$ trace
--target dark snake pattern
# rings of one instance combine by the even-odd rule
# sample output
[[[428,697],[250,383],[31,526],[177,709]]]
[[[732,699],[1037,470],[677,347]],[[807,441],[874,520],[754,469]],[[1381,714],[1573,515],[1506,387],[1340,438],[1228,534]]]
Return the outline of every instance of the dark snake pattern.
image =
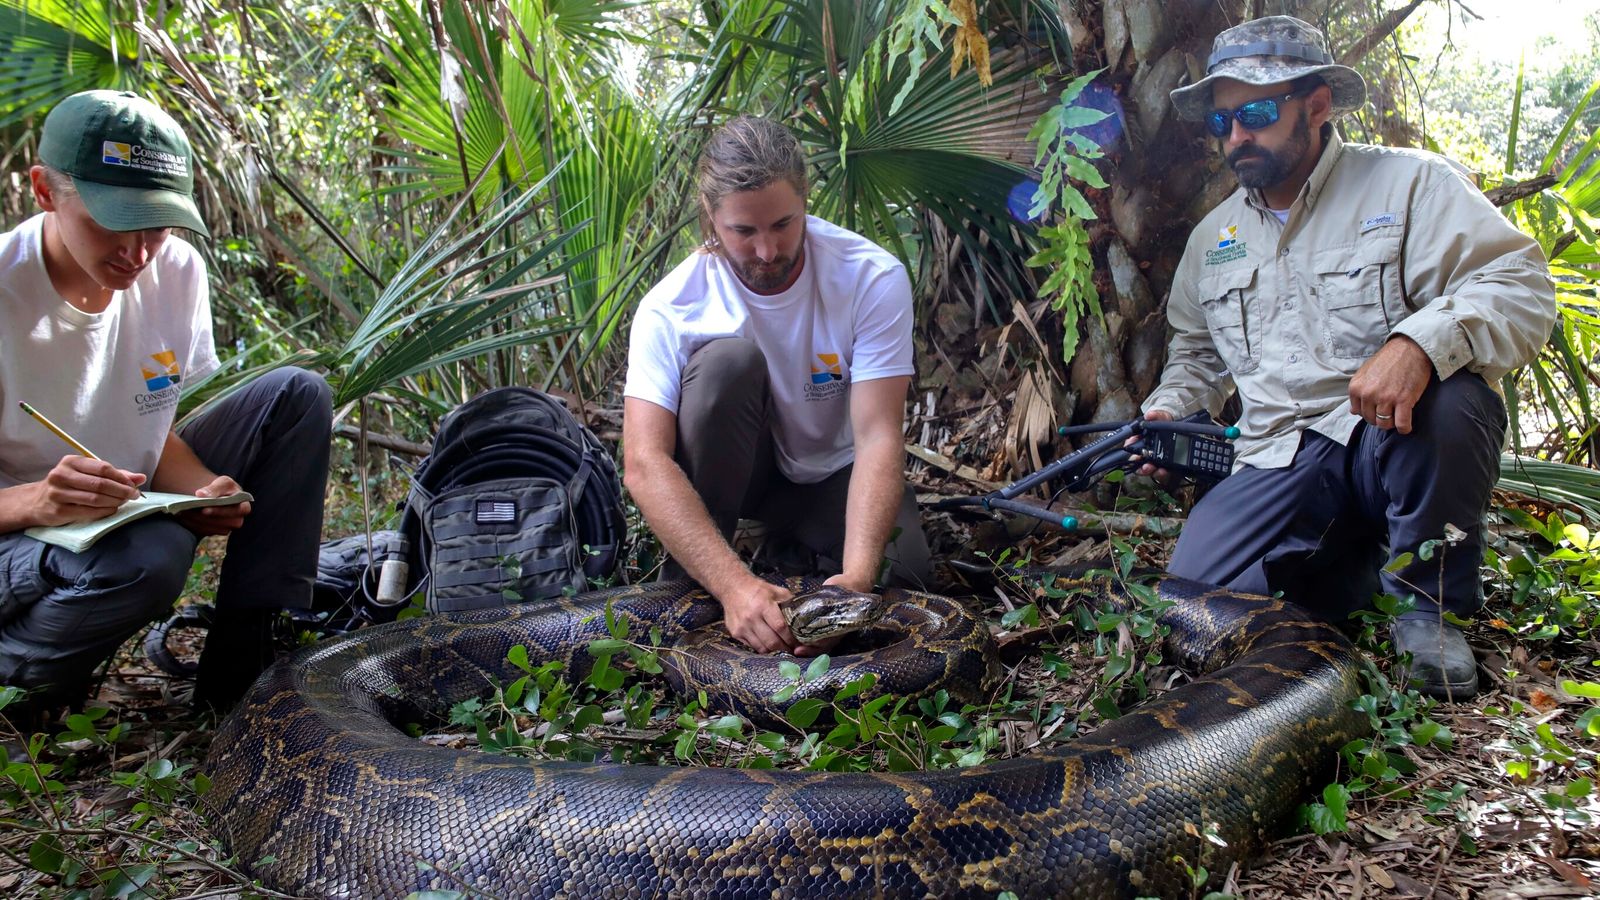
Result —
[[[271,667],[217,733],[206,765],[214,783],[205,798],[212,824],[250,872],[280,892],[329,897],[399,897],[430,888],[503,897],[992,897],[1004,890],[1025,897],[1189,896],[1190,884],[1179,857],[1219,873],[1259,852],[1366,722],[1350,705],[1359,692],[1356,653],[1342,633],[1281,600],[1238,595],[1169,577],[1161,583],[1169,655],[1204,675],[1059,748],[964,769],[898,774],[658,767],[529,760],[422,745],[391,724],[442,715],[454,703],[520,675],[505,659],[512,645],[524,644],[533,663],[559,658],[573,680],[589,670],[588,641],[605,636],[604,607],[662,631],[664,646],[720,618],[720,607],[703,593],[668,584],[619,588],[560,601],[423,618],[372,628],[301,651]],[[1198,834],[1209,826],[1226,846],[1216,846]],[[982,665],[960,677],[987,679]],[[948,601],[911,594],[929,607]]]

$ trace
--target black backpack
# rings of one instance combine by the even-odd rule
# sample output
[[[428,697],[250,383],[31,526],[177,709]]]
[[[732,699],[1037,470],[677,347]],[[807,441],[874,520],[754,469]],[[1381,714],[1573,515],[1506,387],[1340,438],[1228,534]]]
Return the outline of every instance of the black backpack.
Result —
[[[450,412],[442,421],[430,455],[420,464],[405,502],[400,530],[409,548],[409,594],[424,586],[429,611],[453,611],[542,599],[587,589],[590,579],[603,578],[616,570],[626,531],[620,485],[613,460],[595,436],[555,398],[527,387],[502,387],[480,394]]]

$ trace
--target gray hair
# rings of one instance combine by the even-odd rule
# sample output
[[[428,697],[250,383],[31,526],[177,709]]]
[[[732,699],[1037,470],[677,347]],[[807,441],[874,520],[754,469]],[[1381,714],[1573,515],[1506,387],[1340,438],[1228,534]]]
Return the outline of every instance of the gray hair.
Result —
[[[742,115],[727,122],[713,134],[703,150],[697,167],[696,178],[701,200],[700,223],[706,246],[715,250],[717,243],[710,215],[727,195],[742,191],[759,190],[778,180],[786,180],[803,199],[807,192],[808,182],[803,151],[797,138],[783,125],[761,117]]]

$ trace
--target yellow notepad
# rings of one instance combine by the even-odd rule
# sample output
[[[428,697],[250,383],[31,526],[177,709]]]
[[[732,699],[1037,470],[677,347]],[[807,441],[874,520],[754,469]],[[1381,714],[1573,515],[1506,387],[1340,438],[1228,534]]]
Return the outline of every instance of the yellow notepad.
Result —
[[[28,528],[25,533],[34,539],[75,552],[86,550],[106,534],[132,521],[157,513],[174,513],[196,508],[231,505],[252,501],[254,497],[246,491],[222,497],[199,497],[190,495],[155,492],[147,492],[142,497],[128,501],[109,516],[101,519],[58,526]]]

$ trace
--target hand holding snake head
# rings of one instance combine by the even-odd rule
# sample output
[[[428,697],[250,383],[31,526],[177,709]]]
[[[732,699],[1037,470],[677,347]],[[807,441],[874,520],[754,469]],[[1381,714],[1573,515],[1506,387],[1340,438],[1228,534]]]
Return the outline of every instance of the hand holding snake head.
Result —
[[[874,624],[887,612],[888,606],[881,595],[850,590],[836,585],[826,585],[815,590],[780,601],[779,606],[794,637],[805,645],[814,645],[839,638],[849,633],[867,628]]]
[[[768,653],[796,649],[796,643],[777,604],[793,595],[787,588],[750,576],[747,586],[739,591],[717,595],[723,607],[725,623],[728,631],[736,640],[758,653]]]

